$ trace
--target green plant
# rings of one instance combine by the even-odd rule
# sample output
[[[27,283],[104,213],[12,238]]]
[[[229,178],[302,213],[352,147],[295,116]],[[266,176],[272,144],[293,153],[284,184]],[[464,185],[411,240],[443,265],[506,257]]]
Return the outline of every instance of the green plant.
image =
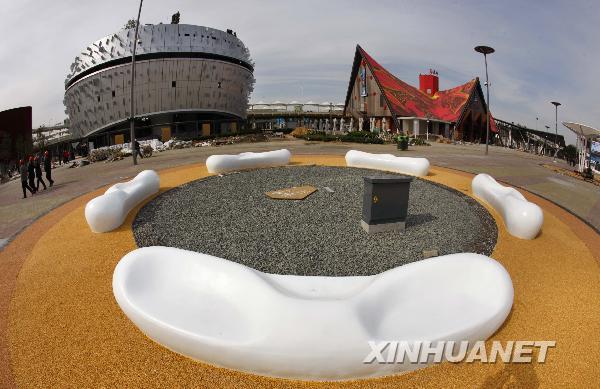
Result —
[[[341,137],[341,140],[346,142],[363,143],[378,144],[382,144],[385,142],[378,135],[378,134],[366,131],[353,131]]]
[[[340,139],[336,136],[328,134],[322,131],[310,131],[305,135],[300,137],[308,141],[322,141],[326,142],[339,140]]]
[[[404,151],[408,149],[409,141],[409,140],[408,136],[404,135],[399,135],[396,139],[397,144],[397,148]]]

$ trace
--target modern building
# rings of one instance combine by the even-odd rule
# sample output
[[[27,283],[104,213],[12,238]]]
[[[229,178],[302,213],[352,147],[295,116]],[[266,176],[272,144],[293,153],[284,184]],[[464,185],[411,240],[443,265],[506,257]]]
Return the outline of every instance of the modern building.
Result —
[[[200,26],[177,24],[140,25],[137,44],[134,95],[136,126],[136,139],[158,138],[165,140],[171,137],[189,138],[238,132],[246,116],[249,98],[254,86],[253,65],[249,51],[233,30],[224,31]],[[65,93],[64,102],[69,119],[73,139],[88,139],[97,146],[128,142],[131,98],[131,64],[135,29],[126,29],[105,37],[89,45],[74,61],[65,82]]]
[[[475,78],[464,84],[447,90],[439,91],[439,77],[436,71],[430,70],[429,74],[419,74],[419,89],[394,76],[357,45],[345,102],[344,116],[352,121],[352,128],[361,130],[402,132],[412,136],[421,136],[436,135],[448,138],[473,142],[485,142],[487,107],[479,80]],[[497,130],[493,120],[490,120],[490,139]]]
[[[343,125],[342,116],[344,104],[340,103],[335,104],[331,102],[316,103],[311,101],[304,103],[297,101],[286,102],[278,101],[267,103],[260,101],[255,103],[251,103],[248,111],[247,124],[252,130],[263,130],[292,129],[299,127],[306,127],[314,130],[321,131],[329,130],[338,131],[342,130]]]
[[[43,125],[32,130],[32,135],[34,150],[49,151],[54,156],[60,155],[66,151],[73,151],[78,154],[84,153],[86,144],[84,142],[80,142],[77,138],[73,139],[69,126],[68,120],[66,120],[61,123],[47,126]]]

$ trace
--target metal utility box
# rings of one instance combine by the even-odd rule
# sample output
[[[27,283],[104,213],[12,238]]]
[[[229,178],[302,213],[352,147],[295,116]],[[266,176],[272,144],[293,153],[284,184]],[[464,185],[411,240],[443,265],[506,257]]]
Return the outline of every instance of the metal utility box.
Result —
[[[364,177],[363,210],[361,225],[368,233],[372,233],[388,231],[404,231],[407,214],[408,206],[410,183],[414,178],[406,176],[379,176],[377,177]]]

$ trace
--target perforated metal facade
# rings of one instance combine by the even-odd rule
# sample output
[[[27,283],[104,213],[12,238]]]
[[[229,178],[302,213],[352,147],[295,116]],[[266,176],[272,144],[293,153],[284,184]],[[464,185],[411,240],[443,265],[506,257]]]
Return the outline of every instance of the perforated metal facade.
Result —
[[[248,50],[238,38],[231,33],[200,26],[170,25],[148,25],[140,27],[138,47],[136,51],[135,116],[152,116],[166,113],[189,112],[224,115],[242,119],[246,117],[249,97],[254,85],[253,66]],[[127,121],[130,116],[131,72],[131,54],[133,47],[134,29],[121,31],[95,42],[76,58],[65,81],[66,90],[64,103],[70,119],[70,128],[74,137],[84,137]]]

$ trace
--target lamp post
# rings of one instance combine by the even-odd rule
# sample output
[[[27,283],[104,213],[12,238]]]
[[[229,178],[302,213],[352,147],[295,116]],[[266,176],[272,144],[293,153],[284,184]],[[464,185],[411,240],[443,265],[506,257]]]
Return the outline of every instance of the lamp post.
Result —
[[[131,84],[131,93],[130,110],[131,114],[130,123],[130,129],[131,147],[133,159],[133,164],[137,166],[137,156],[135,150],[135,122],[134,124],[135,115],[134,108],[135,110],[134,99],[134,92],[135,70],[135,56],[137,47],[138,33],[141,12],[143,1],[144,0],[140,0],[140,2],[137,19],[134,38],[134,42],[132,55],[131,70],[132,75]]]
[[[557,147],[556,151],[553,158],[553,162],[556,162],[556,156],[558,152],[559,145],[558,144],[557,125],[557,114],[558,106],[560,106],[562,104],[556,101],[552,101],[551,104],[553,104],[555,107],[555,143]]]
[[[330,124],[331,126],[333,122],[332,123],[333,107],[333,103],[331,102],[328,104],[330,105],[329,110],[329,123],[328,128]],[[329,127],[332,129],[333,129],[333,127]],[[329,128],[327,129],[329,130]]]
[[[546,125],[545,124],[546,132],[549,132],[550,126]],[[544,143],[544,147],[546,143],[546,142],[545,140]],[[546,139],[545,137],[544,139]]]
[[[490,116],[489,91],[489,83],[487,65],[487,55],[495,52],[495,50],[488,46],[477,46],[473,49],[477,52],[482,53],[484,57],[486,76],[486,81],[487,103],[487,107],[486,130],[486,145],[485,154],[488,155],[488,154],[490,123],[489,124]]]

